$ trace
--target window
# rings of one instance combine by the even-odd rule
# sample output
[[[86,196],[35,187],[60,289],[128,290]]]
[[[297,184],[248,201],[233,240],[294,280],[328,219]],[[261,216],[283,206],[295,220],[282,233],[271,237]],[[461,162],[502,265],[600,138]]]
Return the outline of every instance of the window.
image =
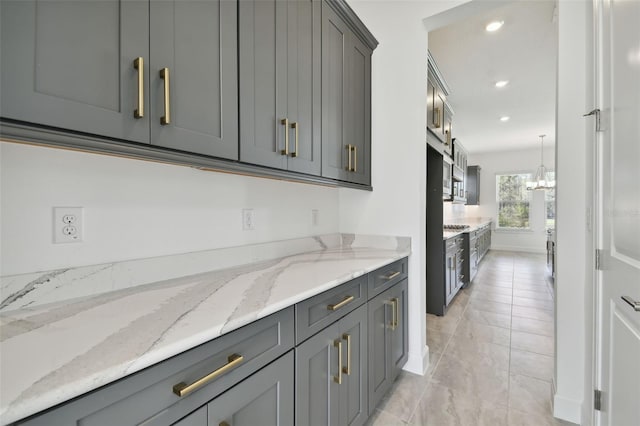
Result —
[[[526,182],[532,179],[532,175],[527,173],[515,174],[496,174],[496,193],[498,209],[498,221],[497,228],[518,229],[530,229],[530,215],[531,191],[526,190]]]
[[[546,228],[555,228],[555,186],[553,188],[545,191],[545,213],[546,211],[545,222]],[[549,180],[550,181],[555,182],[555,171],[548,171],[547,175]]]

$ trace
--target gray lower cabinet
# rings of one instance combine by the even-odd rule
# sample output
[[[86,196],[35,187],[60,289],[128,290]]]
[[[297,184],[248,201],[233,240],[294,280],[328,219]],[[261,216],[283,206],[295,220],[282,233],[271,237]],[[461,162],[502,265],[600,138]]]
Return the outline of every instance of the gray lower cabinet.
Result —
[[[320,175],[321,163],[321,55],[321,0],[239,0],[240,123],[240,159],[244,162],[316,175]]]
[[[237,0],[202,0],[196,1],[164,0],[150,2],[150,51],[149,62],[150,102],[148,110],[151,123],[151,143],[162,147],[234,160],[238,159]]]
[[[144,1],[109,0],[105,1],[67,1],[1,0],[0,5],[0,74],[1,78],[0,117],[143,143],[149,143],[149,113],[137,119],[133,113],[138,107],[139,80],[142,84],[141,104],[148,104],[149,67],[134,68],[134,60],[139,57],[145,62],[149,59],[149,3]]]
[[[322,144],[323,148],[322,175],[331,178],[369,185],[371,181],[370,158],[371,152],[371,60],[372,50],[357,37],[342,18],[326,3],[322,3]]]
[[[368,377],[367,358],[367,309],[365,304],[340,320],[320,332],[296,348],[296,425],[362,425],[368,417],[367,400],[367,381]]]
[[[385,291],[369,301],[368,306],[369,387],[368,395],[369,399],[369,413],[372,414],[378,404],[390,388],[408,357],[408,311],[407,307],[408,299],[408,282],[406,279]]]

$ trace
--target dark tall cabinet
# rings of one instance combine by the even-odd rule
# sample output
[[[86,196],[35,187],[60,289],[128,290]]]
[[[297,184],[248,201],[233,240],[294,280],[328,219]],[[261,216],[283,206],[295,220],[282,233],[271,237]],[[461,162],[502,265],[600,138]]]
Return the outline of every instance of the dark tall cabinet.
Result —
[[[466,185],[467,191],[467,205],[480,205],[480,183],[481,167],[477,165],[467,167]]]
[[[241,0],[239,5],[240,119],[241,126],[240,141],[240,159],[244,162],[318,175],[321,167],[321,19],[321,0],[288,1],[270,0]]]
[[[370,185],[371,180],[370,158],[371,144],[371,61],[372,49],[363,43],[336,11],[326,3],[322,3],[322,139],[323,153],[322,172],[323,176],[351,182]]]

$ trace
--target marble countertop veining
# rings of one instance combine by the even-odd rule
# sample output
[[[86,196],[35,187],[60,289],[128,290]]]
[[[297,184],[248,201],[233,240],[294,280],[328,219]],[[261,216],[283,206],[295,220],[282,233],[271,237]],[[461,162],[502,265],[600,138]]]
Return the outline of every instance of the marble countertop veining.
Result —
[[[5,425],[31,415],[152,365],[331,288],[409,255],[411,251],[411,238],[354,235],[349,233],[322,236],[186,254],[67,269],[0,278],[0,424]]]

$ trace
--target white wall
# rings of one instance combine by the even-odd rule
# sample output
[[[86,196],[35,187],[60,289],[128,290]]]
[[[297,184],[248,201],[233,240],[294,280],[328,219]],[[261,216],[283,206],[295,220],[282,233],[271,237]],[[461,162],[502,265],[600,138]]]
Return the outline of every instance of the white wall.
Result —
[[[592,181],[593,172],[591,150],[593,146],[593,121],[581,115],[593,108],[592,51],[592,2],[587,0],[573,1],[559,1],[559,31],[556,151],[557,205],[557,225],[556,245],[557,263],[555,293],[556,313],[556,364],[554,406],[554,414],[558,417],[577,423],[590,424],[592,391],[590,369],[591,355],[592,304],[593,236],[587,225],[587,209],[591,207],[593,190]]]
[[[338,231],[338,190],[334,188],[196,170],[191,168],[99,155],[10,143],[0,143],[0,199],[2,256],[0,274],[4,275],[194,251],[251,243],[292,238]],[[85,208],[85,242],[78,244],[52,244],[52,206],[81,206]],[[256,230],[242,231],[241,212],[242,208],[254,208]],[[312,226],[311,209],[319,209],[319,226]]]
[[[544,191],[532,191],[530,209],[530,231],[520,231],[495,230],[497,222],[496,174],[515,172],[521,172],[534,174],[540,163],[540,149],[527,149],[525,150],[489,152],[469,155],[468,165],[481,165],[481,171],[480,206],[466,206],[466,215],[470,217],[492,217],[494,222],[494,231],[492,235],[492,249],[533,252],[546,253],[546,242],[545,195]],[[543,156],[545,166],[550,170],[554,170],[554,147],[546,147]]]
[[[340,231],[346,232],[377,233],[412,237],[412,253],[409,265],[409,360],[404,369],[421,374],[427,366],[428,352],[426,345],[426,271],[425,267],[426,177],[426,102],[427,32],[422,19],[464,2],[458,1],[419,2],[409,1],[352,1],[351,6],[380,43],[372,58],[372,184],[375,190],[371,193],[347,189],[340,189]]]

